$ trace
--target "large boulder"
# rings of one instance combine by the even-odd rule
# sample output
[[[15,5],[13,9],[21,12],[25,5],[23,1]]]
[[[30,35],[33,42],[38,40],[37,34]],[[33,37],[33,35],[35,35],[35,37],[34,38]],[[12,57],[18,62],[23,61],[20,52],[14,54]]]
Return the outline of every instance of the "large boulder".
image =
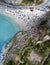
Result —
[[[24,0],[3,0],[7,3],[10,4],[14,4],[14,5],[18,4],[22,4],[20,3]]]

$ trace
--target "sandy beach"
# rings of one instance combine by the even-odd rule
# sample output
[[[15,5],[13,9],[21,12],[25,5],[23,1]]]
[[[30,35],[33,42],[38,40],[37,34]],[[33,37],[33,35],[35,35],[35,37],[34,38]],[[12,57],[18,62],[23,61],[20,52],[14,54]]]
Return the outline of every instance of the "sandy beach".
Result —
[[[15,20],[15,24],[17,22],[21,28],[23,30],[27,30],[31,28],[31,26],[35,26],[39,24],[37,23],[41,23],[39,22],[44,19],[45,20],[46,19],[46,15],[47,11],[43,11],[35,9],[31,9],[34,11],[32,11],[29,9],[12,9],[6,8],[8,9],[5,8],[3,12],[3,8],[1,8],[0,11],[4,13],[5,15],[10,17]],[[35,19],[36,19],[36,20],[35,21]],[[37,22],[36,23],[36,21],[37,21]],[[31,22],[31,23],[30,24],[30,22]]]

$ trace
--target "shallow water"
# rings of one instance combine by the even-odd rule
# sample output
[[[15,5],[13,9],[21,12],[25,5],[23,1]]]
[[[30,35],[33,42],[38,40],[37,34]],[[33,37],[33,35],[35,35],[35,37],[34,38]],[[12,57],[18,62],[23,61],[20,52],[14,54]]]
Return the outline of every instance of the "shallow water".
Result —
[[[0,14],[0,55],[2,53],[2,49],[4,45],[10,41],[14,35],[20,31],[21,31],[21,28],[20,27],[14,20],[7,16],[3,14]]]

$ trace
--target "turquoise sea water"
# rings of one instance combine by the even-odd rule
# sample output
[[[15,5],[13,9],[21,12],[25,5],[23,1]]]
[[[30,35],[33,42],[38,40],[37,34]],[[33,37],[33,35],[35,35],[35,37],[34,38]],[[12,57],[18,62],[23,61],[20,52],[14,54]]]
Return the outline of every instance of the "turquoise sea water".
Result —
[[[3,14],[0,14],[0,54],[1,54],[3,46],[11,40],[14,35],[20,31],[21,31],[21,28],[20,27],[14,20],[7,16]]]

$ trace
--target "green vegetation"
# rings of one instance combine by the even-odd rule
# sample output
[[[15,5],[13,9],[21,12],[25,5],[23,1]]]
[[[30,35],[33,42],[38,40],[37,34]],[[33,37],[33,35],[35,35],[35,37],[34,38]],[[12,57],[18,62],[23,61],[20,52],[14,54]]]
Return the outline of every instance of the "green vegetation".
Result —
[[[50,65],[50,60],[48,60],[45,65]]]
[[[36,5],[40,4],[44,2],[44,0],[22,0],[24,1],[20,4],[27,5]]]
[[[23,0],[23,3],[27,3],[25,4],[31,3],[34,1],[32,0]]]
[[[34,64],[27,59],[27,58],[30,54],[32,51],[32,50],[36,50],[36,48],[38,52],[39,50],[39,54],[40,52],[42,56],[43,54],[43,57],[47,56],[47,55],[49,51],[49,47],[48,49],[49,45],[45,46],[44,43],[40,44],[35,45],[37,44],[33,45],[32,38],[28,38],[27,40],[28,40],[29,45],[28,45],[24,47],[19,50],[18,55],[20,56],[20,60],[24,63],[16,62],[18,63],[16,64],[12,61],[10,61],[6,64],[9,65],[19,65],[17,64],[21,65],[36,65]],[[50,41],[46,41],[47,44],[50,43]],[[49,61],[48,63],[50,63]],[[41,64],[40,62],[39,64]],[[30,44],[31,44],[31,45],[30,46]]]
[[[7,65],[17,65],[13,62],[15,61],[9,60],[11,61],[8,61]]]
[[[21,4],[14,4],[10,3],[11,5],[18,6],[33,6],[38,5],[44,2],[46,0],[23,0]]]
[[[44,34],[38,34],[40,35],[39,40],[36,42],[34,42],[32,37],[28,37],[24,40],[28,42],[28,44],[24,46],[19,49],[18,50],[17,54],[15,55],[18,55],[20,57],[20,61],[16,61],[16,64],[15,62],[10,60],[11,61],[7,61],[9,62],[5,65],[36,65],[36,62],[34,64],[34,60],[33,62],[28,59],[28,58],[33,50],[34,51],[38,54],[36,55],[41,54],[38,56],[42,56],[42,58],[41,62],[39,62],[38,61],[37,65],[41,65],[41,63],[45,58],[46,56],[47,58],[47,56],[50,51],[50,39],[45,41],[44,40],[43,42],[44,37],[47,35],[49,35],[50,34],[49,25],[48,27],[47,23],[43,24],[45,25],[41,24],[42,28],[43,31],[42,32],[44,31],[46,35],[45,34],[45,36],[42,36]],[[50,59],[48,60],[47,61],[45,65],[50,65]],[[42,41],[41,43],[36,43],[39,41]],[[10,50],[12,50],[10,49],[14,47],[13,46],[9,49]],[[40,28],[40,30],[41,30],[41,29]]]
[[[49,56],[45,64],[43,65],[50,65],[50,56]]]

